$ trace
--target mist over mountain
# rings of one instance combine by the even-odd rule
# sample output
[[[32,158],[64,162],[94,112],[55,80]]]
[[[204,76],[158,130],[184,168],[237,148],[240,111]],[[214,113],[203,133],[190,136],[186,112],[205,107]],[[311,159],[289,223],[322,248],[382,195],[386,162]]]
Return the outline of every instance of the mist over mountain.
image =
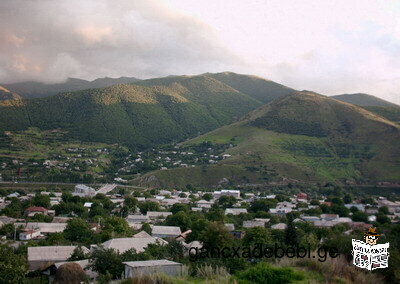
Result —
[[[16,83],[10,84],[4,84],[2,85],[13,92],[20,94],[21,98],[27,99],[38,98],[50,96],[63,92],[76,91],[87,89],[96,88],[102,88],[110,86],[117,84],[121,84],[132,83],[139,81],[139,79],[132,77],[110,78],[106,77],[104,78],[100,78],[90,81],[80,79],[72,78],[68,78],[66,82],[62,83],[51,84],[47,84],[33,81]]]

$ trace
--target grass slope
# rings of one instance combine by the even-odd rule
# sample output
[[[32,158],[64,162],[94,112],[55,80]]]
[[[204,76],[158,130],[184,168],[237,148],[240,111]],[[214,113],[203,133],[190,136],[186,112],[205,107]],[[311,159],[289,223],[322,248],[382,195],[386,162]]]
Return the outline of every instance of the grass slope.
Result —
[[[250,96],[255,99],[263,103],[267,103],[275,99],[295,92],[295,90],[285,86],[269,80],[255,76],[238,74],[231,72],[224,72],[222,73],[208,73],[204,74],[204,75],[212,78],[222,82],[239,91]]]
[[[316,94],[303,92],[295,95],[290,95],[263,106],[245,116],[242,120],[235,123],[218,129],[189,141],[185,144],[198,144],[208,140],[214,143],[232,143],[236,145],[225,152],[232,155],[217,166],[220,176],[215,171],[211,171],[214,176],[210,179],[208,172],[203,172],[203,180],[220,180],[224,178],[241,179],[249,183],[269,182],[287,178],[306,181],[343,181],[354,180],[368,182],[384,180],[393,181],[399,181],[400,163],[400,150],[398,144],[400,137],[399,126],[361,108]],[[205,185],[196,176],[200,169],[176,169],[172,174],[167,171],[149,173],[139,180],[143,182],[150,178],[162,185],[171,179],[178,185],[192,184]],[[233,167],[242,170],[234,177],[230,176],[225,170]]]

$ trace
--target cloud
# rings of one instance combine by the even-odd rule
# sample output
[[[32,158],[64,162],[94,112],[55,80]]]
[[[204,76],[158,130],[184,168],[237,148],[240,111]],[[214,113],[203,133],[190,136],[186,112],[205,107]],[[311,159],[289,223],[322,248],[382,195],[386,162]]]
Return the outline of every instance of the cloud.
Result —
[[[236,57],[218,41],[211,27],[195,19],[169,9],[162,1],[113,1],[109,0],[69,1],[60,1],[40,0],[34,1],[6,0],[0,2],[0,82],[13,82],[25,80],[32,80],[48,82],[64,81],[67,77],[76,77],[90,79],[106,76],[137,76],[142,78],[175,74],[197,73],[231,67],[229,62],[239,62]]]
[[[224,0],[148,0],[144,1],[124,0],[113,1],[109,0],[37,0],[33,1],[13,0],[1,0],[0,5],[0,82],[14,82],[28,80],[47,82],[58,82],[70,77],[89,79],[107,76],[135,76],[141,78],[164,76],[174,74],[196,74],[207,72],[231,71],[258,75],[284,84],[294,88],[311,90],[330,95],[343,93],[366,92],[400,104],[400,1],[362,0],[337,0],[333,1],[305,0],[301,1],[279,0],[260,1]]]

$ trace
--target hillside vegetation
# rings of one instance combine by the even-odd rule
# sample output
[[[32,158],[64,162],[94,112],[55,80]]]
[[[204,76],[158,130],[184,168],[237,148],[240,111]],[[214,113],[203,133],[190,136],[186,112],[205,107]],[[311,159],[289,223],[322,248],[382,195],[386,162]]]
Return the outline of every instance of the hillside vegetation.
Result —
[[[262,104],[258,101],[220,82],[205,76],[179,79],[168,84],[161,86],[115,85],[107,88],[86,90],[70,93],[65,93],[50,97],[29,100],[5,101],[0,103],[0,131],[8,131],[23,130],[29,127],[37,127],[41,129],[54,129],[59,128],[68,130],[71,136],[86,141],[94,141],[110,143],[120,143],[134,147],[144,147],[156,143],[165,143],[182,140],[189,137],[193,137],[232,122]]]
[[[217,170],[210,170],[213,176],[210,180],[205,170],[203,180],[221,181],[225,178],[235,183],[240,178],[242,184],[297,180],[308,181],[333,181],[350,182],[399,181],[400,163],[400,150],[398,144],[400,133],[398,125],[359,107],[313,93],[301,92],[294,95],[290,95],[263,106],[247,115],[240,121],[213,131],[189,141],[184,144],[198,144],[207,141],[214,143],[232,143],[236,146],[226,151],[231,157],[214,166]],[[196,177],[198,169],[177,169],[170,175],[167,171],[150,173],[135,182],[143,182],[152,178],[152,182],[158,181],[160,185],[172,185],[171,180],[177,184],[197,184],[202,185]],[[233,166],[236,170],[234,178],[230,171]]]

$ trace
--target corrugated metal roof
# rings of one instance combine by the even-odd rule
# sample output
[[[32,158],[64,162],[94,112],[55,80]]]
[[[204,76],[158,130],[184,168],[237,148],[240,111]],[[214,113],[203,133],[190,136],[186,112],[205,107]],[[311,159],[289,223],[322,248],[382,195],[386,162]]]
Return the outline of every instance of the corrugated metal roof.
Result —
[[[32,261],[51,260],[55,261],[60,260],[65,260],[69,258],[77,246],[43,246],[39,247],[28,247],[28,261]],[[89,251],[86,247],[82,247],[82,249],[85,253],[89,253]]]
[[[139,253],[139,252],[143,252],[146,247],[150,244],[155,244],[158,242],[161,244],[165,244],[165,241],[162,240],[157,238],[152,237],[149,237],[145,238],[118,238],[112,239],[103,243],[104,248],[109,249],[111,248],[123,253],[128,250],[133,248],[134,249]]]
[[[16,226],[19,226],[28,229],[33,229],[40,228],[38,229],[42,232],[40,233],[51,233],[62,232],[65,230],[67,223],[53,223],[35,222],[30,222],[26,223],[15,223]]]
[[[142,261],[138,261],[124,262],[122,263],[131,267],[144,267],[155,266],[174,265],[181,265],[181,263],[179,263],[163,259],[164,260],[154,260]]]
[[[172,226],[158,226],[154,225],[152,229],[152,234],[172,235],[176,235],[177,236],[181,234],[181,231],[180,227]]]

